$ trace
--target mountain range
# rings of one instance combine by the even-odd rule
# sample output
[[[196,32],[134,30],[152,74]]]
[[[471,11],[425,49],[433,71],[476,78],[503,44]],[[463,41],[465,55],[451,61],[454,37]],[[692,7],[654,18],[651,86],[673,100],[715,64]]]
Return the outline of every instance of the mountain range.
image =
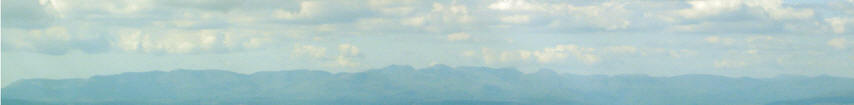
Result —
[[[763,104],[786,105],[823,104],[854,104],[854,79],[841,77],[823,76],[779,76],[771,78],[740,78],[710,75],[686,75],[666,77],[658,77],[643,75],[580,75],[560,73],[550,70],[542,70],[532,73],[522,73],[515,69],[478,67],[452,67],[440,65],[418,69],[409,66],[393,65],[387,67],[359,72],[348,72],[334,73],[312,70],[269,71],[244,74],[219,70],[181,70],[121,73],[116,75],[95,76],[83,79],[37,79],[19,80],[2,89],[2,104],[120,104],[124,105],[171,104],[195,104],[222,105],[245,104],[249,105],[272,104],[340,104],[373,105],[428,105],[432,104],[451,105],[497,105],[514,104],[569,105],[575,104],[586,105],[719,105],[750,105]]]

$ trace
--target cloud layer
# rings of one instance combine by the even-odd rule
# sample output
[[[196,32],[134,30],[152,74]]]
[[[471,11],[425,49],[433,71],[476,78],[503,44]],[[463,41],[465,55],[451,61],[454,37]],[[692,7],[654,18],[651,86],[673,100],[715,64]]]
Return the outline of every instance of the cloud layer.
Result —
[[[287,69],[296,68],[340,70],[383,66],[393,64],[424,66],[432,64],[469,65],[499,67],[515,67],[531,70],[539,68],[572,69],[561,72],[609,74],[622,73],[646,73],[664,75],[700,73],[739,76],[759,76],[782,74],[835,74],[853,76],[851,69],[854,35],[854,2],[847,0],[813,1],[757,0],[622,1],[474,0],[449,0],[431,1],[409,0],[375,0],[359,1],[337,0],[291,0],[285,1],[239,0],[174,1],[165,0],[2,0],[2,43],[3,59],[11,62],[4,62],[4,75],[8,71],[22,73],[27,70],[43,70],[62,68],[69,65],[54,65],[52,69],[24,63],[31,62],[61,61],[70,58],[93,58],[115,56],[154,56],[149,59],[134,58],[128,65],[161,65],[157,61],[178,61],[175,59],[190,59],[194,61],[208,61],[206,57],[229,58],[219,62],[199,64],[183,63],[157,69],[191,67],[220,69],[234,67],[238,64],[266,65],[264,69]],[[78,68],[70,71],[87,71],[82,69],[118,69],[114,68]],[[251,61],[270,61],[276,63],[248,63]],[[7,57],[9,53],[26,56]],[[257,66],[249,71],[261,71]]]

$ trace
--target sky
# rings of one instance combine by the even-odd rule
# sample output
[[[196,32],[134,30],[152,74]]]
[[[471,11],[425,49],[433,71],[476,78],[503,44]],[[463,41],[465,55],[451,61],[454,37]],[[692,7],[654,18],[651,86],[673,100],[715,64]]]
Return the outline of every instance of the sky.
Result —
[[[2,0],[2,85],[7,85],[15,80],[37,78],[84,78],[96,75],[107,75],[127,72],[166,71],[180,69],[213,69],[247,73],[267,71],[305,69],[338,72],[356,72],[393,65],[410,65],[420,68],[439,64],[453,66],[481,66],[499,68],[515,68],[527,73],[547,68],[563,73],[607,75],[640,74],[655,76],[670,76],[690,74],[707,74],[738,77],[771,77],[781,75],[826,75],[854,78],[854,0],[653,0],[645,1],[623,0],[370,0],[131,0]]]

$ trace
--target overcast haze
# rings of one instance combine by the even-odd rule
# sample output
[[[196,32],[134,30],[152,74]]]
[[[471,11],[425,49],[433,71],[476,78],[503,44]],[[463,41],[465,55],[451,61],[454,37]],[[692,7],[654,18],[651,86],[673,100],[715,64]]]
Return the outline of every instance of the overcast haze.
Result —
[[[730,0],[692,1],[668,0],[633,1],[581,0],[460,0],[456,1],[376,0],[357,1],[349,0],[278,1],[260,0],[191,0],[185,1],[163,0],[2,0],[2,83],[4,87],[15,80],[34,78],[83,78],[92,76],[147,71],[185,69],[214,69],[245,73],[280,70],[308,69],[335,72],[355,72],[392,65],[411,65],[418,69],[438,64],[453,66],[481,66],[499,68],[517,68],[523,72],[534,72],[540,69],[551,69],[560,73],[613,75],[618,74],[644,74],[654,76],[671,76],[689,74],[704,74],[737,77],[756,77],[765,78],[780,75],[823,75],[854,77],[854,0],[754,0],[750,1]]]

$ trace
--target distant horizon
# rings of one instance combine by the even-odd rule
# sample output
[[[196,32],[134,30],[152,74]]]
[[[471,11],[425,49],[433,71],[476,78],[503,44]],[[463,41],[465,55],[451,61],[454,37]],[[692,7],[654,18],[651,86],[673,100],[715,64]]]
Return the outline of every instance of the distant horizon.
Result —
[[[333,74],[344,73],[355,73],[366,72],[376,70],[380,70],[384,68],[400,66],[411,67],[415,70],[422,70],[439,66],[446,66],[452,68],[477,68],[502,69],[508,69],[516,71],[521,73],[526,74],[536,73],[542,70],[549,70],[553,71],[558,74],[566,75],[593,76],[637,76],[660,77],[669,77],[690,76],[694,75],[715,76],[731,78],[751,78],[760,79],[775,78],[796,76],[801,77],[828,77],[845,78],[854,79],[854,77],[836,76],[827,74],[811,75],[789,74],[780,74],[772,76],[766,77],[760,77],[738,76],[732,76],[709,74],[691,74],[669,75],[665,76],[661,75],[653,75],[637,73],[633,74],[629,73],[625,74],[581,74],[566,72],[557,72],[560,70],[546,69],[539,69],[536,71],[531,71],[527,72],[511,67],[499,68],[480,66],[450,66],[442,64],[437,64],[435,65],[418,68],[413,67],[410,65],[389,65],[384,67],[367,69],[362,70],[352,71],[331,72],[327,70],[305,69],[297,69],[277,70],[257,71],[249,73],[235,72],[230,70],[214,69],[184,69],[162,70],[141,71],[131,72],[125,72],[114,74],[105,74],[93,75],[88,77],[74,78],[30,78],[22,79],[20,80],[41,79],[57,80],[72,79],[88,79],[92,77],[99,76],[111,76],[129,73],[161,72],[186,71],[220,71],[236,73],[246,75],[250,75],[255,74],[261,72],[277,72],[300,71],[309,71],[324,72]],[[16,82],[17,80],[8,84],[4,83],[1,87],[5,87],[12,83]]]

